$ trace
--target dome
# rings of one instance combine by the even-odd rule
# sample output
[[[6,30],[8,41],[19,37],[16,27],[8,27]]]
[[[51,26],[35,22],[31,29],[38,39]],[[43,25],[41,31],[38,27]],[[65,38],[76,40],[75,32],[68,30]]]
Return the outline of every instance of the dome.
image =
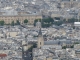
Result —
[[[41,26],[41,22],[38,21],[36,24],[37,25],[35,26],[40,28]]]

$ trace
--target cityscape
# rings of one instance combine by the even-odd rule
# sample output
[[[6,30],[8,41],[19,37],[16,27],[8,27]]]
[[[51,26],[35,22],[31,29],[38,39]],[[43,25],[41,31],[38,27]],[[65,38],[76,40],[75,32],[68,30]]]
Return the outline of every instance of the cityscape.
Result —
[[[0,60],[80,60],[80,0],[0,0]]]

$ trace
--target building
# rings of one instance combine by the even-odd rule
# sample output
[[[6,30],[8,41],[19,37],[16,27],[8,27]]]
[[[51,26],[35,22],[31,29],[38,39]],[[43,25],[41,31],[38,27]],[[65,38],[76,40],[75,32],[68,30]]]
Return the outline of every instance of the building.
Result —
[[[37,48],[41,48],[44,44],[44,41],[41,30],[40,28],[39,34],[38,43],[37,44]]]
[[[80,26],[80,22],[74,22],[74,26],[79,27]]]
[[[20,23],[24,23],[24,20],[27,19],[29,24],[33,24],[35,19],[42,19],[42,15],[39,13],[34,13],[28,12],[24,10],[17,11],[17,10],[11,8],[11,9],[8,7],[4,8],[6,9],[1,9],[0,10],[0,20],[6,21],[5,22],[5,24],[10,24],[13,20],[15,23],[18,19]],[[8,8],[7,10],[6,8]]]
[[[75,7],[80,7],[80,6],[79,6],[80,2],[79,2],[75,0],[62,0],[61,4],[61,8],[71,8]]]
[[[18,19],[20,23],[23,23],[25,19],[27,19],[29,24],[33,24],[35,19],[42,19],[42,16],[37,14],[28,14],[26,15],[2,15],[0,16],[0,20],[3,20],[6,24],[10,24],[13,20],[15,23]]]

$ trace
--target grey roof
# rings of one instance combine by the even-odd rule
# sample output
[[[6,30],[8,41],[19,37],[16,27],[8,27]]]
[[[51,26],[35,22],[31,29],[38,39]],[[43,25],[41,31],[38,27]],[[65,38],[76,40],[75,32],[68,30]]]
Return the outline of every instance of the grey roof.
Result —
[[[54,40],[56,41],[51,40],[49,41],[44,41],[44,45],[51,45],[58,44],[58,41]]]
[[[48,41],[44,41],[44,45],[52,45],[56,44],[61,45],[64,43],[68,44],[72,44],[71,40],[52,40]]]

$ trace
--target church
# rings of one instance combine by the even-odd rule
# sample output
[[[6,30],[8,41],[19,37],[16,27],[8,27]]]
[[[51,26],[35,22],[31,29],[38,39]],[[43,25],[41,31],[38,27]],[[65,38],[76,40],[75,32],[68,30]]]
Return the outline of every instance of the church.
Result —
[[[44,40],[41,30],[41,22],[38,21],[36,24],[36,25],[39,29],[38,38],[37,44],[37,48],[38,48],[42,49],[41,48],[45,49],[54,48],[58,48],[56,49],[60,48],[61,50],[61,46],[57,44],[55,44],[57,43],[52,40],[48,41],[44,41]]]

